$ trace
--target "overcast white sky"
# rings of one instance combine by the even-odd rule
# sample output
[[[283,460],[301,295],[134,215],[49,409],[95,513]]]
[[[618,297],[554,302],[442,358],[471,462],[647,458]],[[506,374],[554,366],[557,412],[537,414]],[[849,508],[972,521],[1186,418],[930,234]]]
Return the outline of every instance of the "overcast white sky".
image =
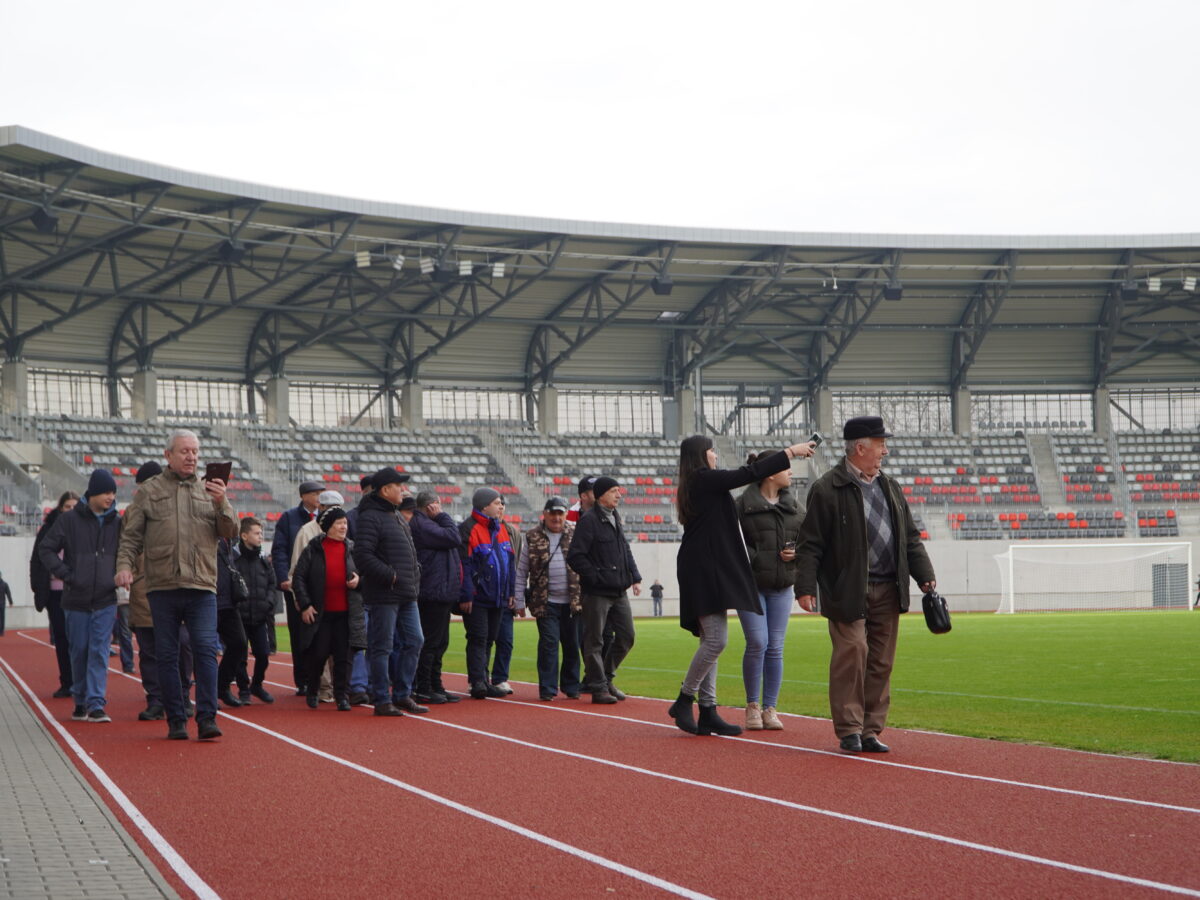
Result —
[[[454,209],[639,223],[779,230],[979,234],[1200,232],[1198,31],[1200,3],[1188,0],[839,3],[510,2],[502,3],[308,2],[25,2],[0,0],[0,125],[23,125],[96,148],[175,167],[303,190]]]

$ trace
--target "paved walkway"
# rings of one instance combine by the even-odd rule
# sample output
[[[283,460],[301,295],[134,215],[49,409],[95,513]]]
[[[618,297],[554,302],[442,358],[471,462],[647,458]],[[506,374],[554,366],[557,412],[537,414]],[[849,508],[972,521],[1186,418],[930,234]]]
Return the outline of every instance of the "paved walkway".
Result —
[[[6,671],[0,666],[0,898],[19,900],[82,898],[124,898],[128,900],[146,900],[178,897],[27,705]]]

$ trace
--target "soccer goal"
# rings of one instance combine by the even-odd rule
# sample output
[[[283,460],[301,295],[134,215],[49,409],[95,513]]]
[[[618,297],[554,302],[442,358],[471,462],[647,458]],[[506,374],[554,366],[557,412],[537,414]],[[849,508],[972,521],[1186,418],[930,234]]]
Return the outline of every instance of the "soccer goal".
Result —
[[[1049,544],[1023,542],[1012,544],[1005,552],[995,555],[1001,578],[1001,600],[997,613],[1060,611],[1192,608],[1193,591],[1191,543],[1093,543]]]

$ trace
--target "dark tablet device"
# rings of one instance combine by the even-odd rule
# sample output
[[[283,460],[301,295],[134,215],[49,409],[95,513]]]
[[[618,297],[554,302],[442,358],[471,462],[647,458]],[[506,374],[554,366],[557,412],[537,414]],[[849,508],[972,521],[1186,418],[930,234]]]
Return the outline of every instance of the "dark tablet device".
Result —
[[[228,484],[231,475],[232,461],[226,461],[224,462],[213,462],[207,463],[205,472],[203,478],[205,481],[218,480]]]

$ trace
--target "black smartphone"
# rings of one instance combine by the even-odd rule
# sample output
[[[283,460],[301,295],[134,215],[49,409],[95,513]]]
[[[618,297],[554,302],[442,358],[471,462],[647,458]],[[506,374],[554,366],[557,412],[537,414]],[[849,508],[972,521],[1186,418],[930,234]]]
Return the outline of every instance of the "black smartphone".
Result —
[[[212,480],[220,480],[228,484],[231,473],[232,461],[226,461],[224,462],[211,462],[207,464],[203,480],[207,481]]]
[[[815,445],[813,446],[819,446],[823,441],[823,437],[817,432],[813,432],[809,440]]]

